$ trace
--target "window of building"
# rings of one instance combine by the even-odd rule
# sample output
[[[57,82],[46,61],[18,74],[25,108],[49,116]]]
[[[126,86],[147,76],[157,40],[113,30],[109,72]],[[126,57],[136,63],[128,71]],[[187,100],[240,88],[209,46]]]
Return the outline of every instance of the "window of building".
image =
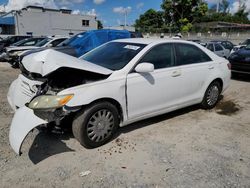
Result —
[[[82,26],[89,26],[89,20],[82,20]]]

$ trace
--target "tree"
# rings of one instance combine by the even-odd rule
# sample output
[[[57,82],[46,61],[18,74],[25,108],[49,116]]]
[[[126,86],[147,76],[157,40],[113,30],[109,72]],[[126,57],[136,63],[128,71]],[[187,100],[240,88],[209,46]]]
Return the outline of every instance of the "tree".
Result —
[[[192,28],[193,23],[196,22],[203,16],[207,13],[208,9],[207,3],[204,2],[200,0],[163,0],[163,2],[161,6],[164,11],[165,24],[169,24],[171,27],[171,24],[177,26],[178,30],[181,31],[187,32],[188,31]]]
[[[144,14],[140,15],[139,20],[138,18],[135,22],[135,28],[140,31],[143,32],[157,32],[161,27],[162,29],[163,23],[163,12],[154,10],[155,9],[148,9]]]
[[[235,14],[234,16],[234,20],[240,23],[249,23],[248,14],[250,14],[246,11],[246,7],[244,3]]]
[[[103,29],[103,25],[101,21],[99,20],[97,20],[97,25],[98,29]]]
[[[229,10],[229,6],[230,4],[228,0],[222,0],[220,4],[220,11],[224,12],[222,13],[227,13]]]

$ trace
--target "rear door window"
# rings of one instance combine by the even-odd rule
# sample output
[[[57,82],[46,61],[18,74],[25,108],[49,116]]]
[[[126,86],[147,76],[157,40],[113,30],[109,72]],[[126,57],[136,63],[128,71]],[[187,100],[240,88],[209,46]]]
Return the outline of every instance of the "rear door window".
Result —
[[[214,51],[214,45],[212,44],[208,44],[207,48],[212,51]]]
[[[177,65],[184,65],[200,63],[207,62],[211,61],[211,58],[204,52],[200,49],[194,45],[191,44],[177,43],[175,45],[177,61],[176,60]]]

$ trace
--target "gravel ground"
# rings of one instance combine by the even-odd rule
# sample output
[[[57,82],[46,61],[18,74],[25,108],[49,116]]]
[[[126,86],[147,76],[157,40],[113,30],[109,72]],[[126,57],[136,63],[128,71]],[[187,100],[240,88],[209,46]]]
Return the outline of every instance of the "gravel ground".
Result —
[[[36,130],[29,134],[23,145],[23,156],[17,156],[9,146],[8,137],[9,127],[13,114],[7,103],[6,95],[10,84],[17,76],[19,71],[11,68],[5,63],[0,63],[0,178],[0,187],[85,187],[158,187],[213,187],[217,188],[222,187],[250,187],[250,78],[241,78],[232,81],[230,87],[217,107],[210,111],[204,111],[194,106],[136,123],[120,129],[113,141],[98,149],[85,149],[74,139],[71,133],[60,134],[40,132]],[[85,171],[88,175],[84,176]]]

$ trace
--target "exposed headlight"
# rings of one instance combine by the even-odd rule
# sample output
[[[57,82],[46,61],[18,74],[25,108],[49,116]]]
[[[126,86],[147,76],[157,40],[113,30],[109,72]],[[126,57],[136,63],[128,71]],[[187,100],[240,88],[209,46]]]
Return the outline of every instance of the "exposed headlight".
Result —
[[[29,104],[29,108],[34,109],[54,109],[59,108],[63,106],[69,102],[72,99],[73,95],[74,94],[69,94],[71,95],[45,95],[39,96],[33,99]]]

